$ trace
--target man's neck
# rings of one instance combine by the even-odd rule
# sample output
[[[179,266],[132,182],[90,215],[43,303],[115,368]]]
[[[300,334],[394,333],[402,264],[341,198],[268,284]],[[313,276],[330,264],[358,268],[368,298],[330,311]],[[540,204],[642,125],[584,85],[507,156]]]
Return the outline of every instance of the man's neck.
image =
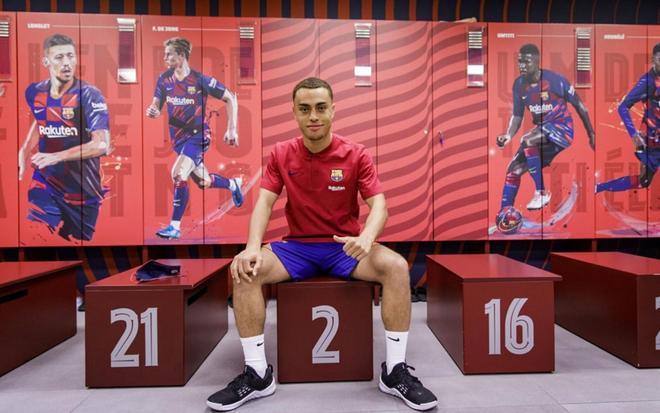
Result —
[[[61,82],[57,79],[51,79],[50,93],[51,97],[57,99],[61,97],[71,86],[73,83],[73,79],[69,81],[65,82]]]
[[[190,67],[186,64],[183,65],[175,69],[175,75],[178,80],[182,80],[189,75],[190,71]]]
[[[327,148],[332,142],[332,134],[331,131],[328,135],[320,140],[313,141],[304,137],[303,138],[303,144],[310,152],[315,154],[320,152]]]

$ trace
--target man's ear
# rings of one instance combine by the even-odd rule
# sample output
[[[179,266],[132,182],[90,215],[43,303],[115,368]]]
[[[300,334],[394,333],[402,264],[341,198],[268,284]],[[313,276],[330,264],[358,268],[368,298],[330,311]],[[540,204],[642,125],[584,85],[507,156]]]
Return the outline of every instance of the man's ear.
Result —
[[[42,57],[42,65],[47,68],[49,66],[49,62],[47,57],[43,56],[45,57]]]

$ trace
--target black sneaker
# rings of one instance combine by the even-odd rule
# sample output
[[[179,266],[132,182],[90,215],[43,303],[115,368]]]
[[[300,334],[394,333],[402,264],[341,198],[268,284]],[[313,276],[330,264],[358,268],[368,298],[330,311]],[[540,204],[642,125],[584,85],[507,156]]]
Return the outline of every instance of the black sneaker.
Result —
[[[379,389],[384,392],[400,398],[411,408],[417,410],[428,410],[436,406],[438,402],[434,394],[423,386],[419,379],[411,374],[408,369],[415,369],[403,362],[396,364],[388,376],[386,364],[384,361],[381,366],[382,372],[380,376]]]
[[[207,404],[211,409],[219,411],[226,411],[236,409],[244,403],[250,400],[268,396],[274,393],[276,386],[273,377],[273,366],[269,365],[263,379],[249,366],[245,366],[244,372],[231,381],[226,387],[210,396],[207,400]]]

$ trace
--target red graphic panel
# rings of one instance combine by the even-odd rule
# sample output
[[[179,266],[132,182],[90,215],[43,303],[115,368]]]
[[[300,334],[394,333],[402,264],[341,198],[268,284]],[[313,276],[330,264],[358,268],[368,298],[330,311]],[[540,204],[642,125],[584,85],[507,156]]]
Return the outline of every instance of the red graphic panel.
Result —
[[[297,83],[307,77],[319,75],[319,55],[318,22],[314,20],[262,19],[262,113],[263,131],[262,166],[266,165],[275,143],[299,136],[301,135],[293,116],[292,90]],[[286,199],[284,191],[273,209],[265,240],[280,239],[288,233],[284,210]]]
[[[434,240],[470,240],[487,238],[488,212],[488,176],[487,157],[488,107],[486,87],[468,87],[468,31],[483,33],[481,49],[475,48],[475,52],[481,53],[484,64],[487,56],[486,24],[468,25],[448,23],[438,23],[433,26],[433,162],[434,226]]]
[[[23,152],[25,165],[19,184],[19,237],[21,246],[64,246],[81,245],[82,231],[82,186],[80,146],[86,133],[81,126],[81,110],[79,89],[49,87],[57,77],[76,83],[71,77],[80,78],[79,16],[75,14],[29,13],[17,13],[18,53],[18,65],[21,69],[18,73],[18,145],[25,148]],[[45,66],[43,41],[55,33],[69,37],[75,43],[73,48],[61,45],[68,50],[54,50],[49,60],[50,69]],[[25,92],[32,83],[50,81],[35,89],[29,105],[25,98]],[[60,161],[64,156],[68,161]],[[31,200],[27,200],[29,191]],[[52,89],[57,89],[55,96]]]
[[[170,224],[173,210],[174,188],[172,172],[178,157],[170,138],[167,104],[163,104],[159,118],[143,117],[143,140],[144,159],[143,163],[144,183],[144,241],[145,245],[164,244],[202,244],[204,239],[203,217],[204,213],[204,192],[191,177],[187,181],[189,196],[186,209],[180,222],[181,228],[180,239],[167,239],[156,236],[156,232]],[[201,71],[203,58],[201,24],[201,17],[142,16],[142,88],[143,116],[147,108],[152,102],[156,85],[160,75],[168,70],[164,60],[164,41],[174,37],[183,37],[191,43],[192,49],[188,62],[191,69]]]
[[[525,108],[522,124],[509,143],[501,148],[497,144],[497,137],[506,133],[513,110],[513,97],[512,90],[514,82],[520,75],[518,64],[518,54],[521,46],[532,42],[541,50],[541,24],[506,24],[492,23],[488,25],[489,31],[488,54],[488,146],[489,195],[488,230],[490,239],[533,239],[542,237],[543,210],[528,211],[526,207],[534,195],[535,185],[529,173],[516,174],[507,172],[520,145],[521,136],[534,127],[529,111]],[[510,182],[509,189],[518,186],[517,194],[508,196],[513,200],[513,210],[501,206],[506,181]],[[545,62],[541,60],[541,68]],[[508,191],[515,193],[515,189]]]
[[[640,168],[640,162],[635,155],[635,146],[623,123],[619,108],[620,104],[624,98],[633,88],[641,77],[647,73],[650,68],[646,39],[647,27],[641,26],[599,25],[596,29],[596,65],[595,78],[596,100],[595,110],[597,143],[595,181],[598,192],[595,197],[596,223],[596,236],[601,238],[612,237],[632,237],[647,236],[647,189],[638,187]],[[630,108],[629,113],[634,126],[639,129],[641,127],[644,102],[637,102]],[[623,185],[620,179],[629,180],[632,185]]]
[[[107,106],[111,153],[100,158],[101,174],[101,182],[108,190],[103,201],[97,218],[83,213],[84,225],[96,228],[92,240],[83,242],[84,245],[141,245],[143,241],[143,229],[142,131],[144,112],[141,95],[142,70],[138,52],[140,43],[139,17],[130,16],[81,14],[80,18],[81,26],[81,55],[80,60],[81,76],[83,80],[99,89]],[[118,73],[121,49],[132,47],[133,62],[128,62],[136,71],[137,77],[135,83],[121,82]],[[117,19],[133,19],[134,32],[120,30],[120,25],[124,20]],[[130,36],[126,44],[120,44],[120,36]],[[102,103],[98,102],[93,110],[103,109]]]
[[[375,22],[369,21],[320,20],[320,77],[329,82],[333,90],[335,106],[335,117],[333,123],[333,132],[366,146],[377,165],[376,95],[375,72],[376,55],[375,42]],[[369,210],[366,203],[361,203],[361,224],[363,225]],[[359,36],[364,36],[356,40],[356,25],[358,30],[369,31]],[[371,75],[367,76],[367,66],[371,71]],[[356,76],[356,66],[358,74],[364,73],[364,76]]]
[[[649,198],[648,207],[648,237],[660,237],[660,178],[655,176],[648,188],[648,194]],[[648,56],[651,57],[654,47],[660,43],[660,26],[648,26],[648,31],[647,46]],[[655,104],[654,111],[660,111],[658,98],[657,94],[660,86],[658,83],[658,77],[656,77],[656,97],[654,102],[648,101],[647,105]],[[659,149],[657,145],[659,145],[658,139],[660,139],[656,128],[656,137],[655,148],[656,154]],[[660,118],[660,113],[656,112],[656,119]],[[649,144],[648,152],[652,151]],[[660,125],[654,125],[657,129]]]
[[[590,145],[586,128],[576,108],[568,103],[568,109],[572,118],[574,135],[572,144],[555,157],[549,165],[543,169],[544,185],[551,195],[549,205],[543,209],[543,239],[572,238],[593,238],[595,221],[593,208],[594,194],[594,165],[595,153]],[[594,89],[593,85],[586,87],[576,87],[577,45],[576,31],[591,33],[591,40],[584,45],[591,44],[590,51],[593,60],[595,34],[592,26],[551,24],[543,25],[542,56],[543,67],[565,78],[572,86],[587,110],[587,114],[592,127],[595,127],[595,115]]]
[[[0,13],[0,25],[8,28],[8,36],[0,39],[0,58],[3,62],[0,66],[0,225],[3,229],[0,238],[0,247],[18,247],[18,232],[19,224],[18,205],[17,148],[18,144],[17,135],[17,98],[18,100],[16,55],[17,45],[16,28],[17,22],[15,13]]]
[[[418,22],[377,22],[378,150],[378,172],[385,191],[389,213],[389,219],[381,239],[385,241],[410,241],[431,240],[433,228],[432,193],[431,180],[432,176],[431,111],[431,56],[430,52],[432,28],[430,23]]]
[[[250,215],[257,198],[261,173],[261,90],[260,71],[255,69],[253,78],[243,81],[240,73],[241,57],[251,52],[253,58],[246,65],[260,68],[260,29],[258,19],[211,18],[202,17],[202,49],[204,74],[212,77],[223,83],[229,91],[237,96],[238,106],[238,126],[239,146],[231,146],[225,143],[223,137],[228,126],[227,117],[227,104],[221,100],[209,97],[206,104],[205,111],[209,124],[212,140],[211,148],[205,153],[204,162],[208,171],[229,178],[241,177],[243,183],[242,188],[244,203],[241,208],[235,208],[229,190],[209,188],[204,192],[204,203],[205,243],[246,243]],[[248,34],[242,44],[238,34],[241,27],[254,29],[254,39]]]

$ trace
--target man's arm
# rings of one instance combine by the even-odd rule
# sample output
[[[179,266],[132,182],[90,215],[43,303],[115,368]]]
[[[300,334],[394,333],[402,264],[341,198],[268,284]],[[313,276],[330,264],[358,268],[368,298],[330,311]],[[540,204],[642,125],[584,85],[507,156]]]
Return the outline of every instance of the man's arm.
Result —
[[[503,147],[510,142],[512,138],[518,131],[522,123],[523,117],[515,114],[511,116],[506,133],[497,137],[497,144],[499,147]]]
[[[589,143],[592,149],[595,150],[595,133],[592,125],[590,121],[588,110],[580,98],[576,93],[573,101],[571,101],[577,112],[581,120],[588,135],[589,139]]]
[[[18,153],[19,180],[21,181],[26,168],[27,156],[31,153],[38,142],[39,134],[37,130],[37,124],[36,120],[34,120],[26,136],[25,140]]]
[[[75,161],[83,159],[87,159],[106,155],[111,152],[109,133],[107,129],[93,131],[91,134],[91,140],[85,144],[77,145],[62,151],[51,153],[44,153],[38,152],[32,156],[31,161],[37,168],[41,169],[61,162],[70,161]]]
[[[261,188],[253,211],[250,220],[248,236],[248,241],[245,249],[236,256],[233,261],[230,268],[232,276],[235,282],[240,283],[242,279],[248,282],[252,282],[250,275],[256,276],[262,263],[261,246],[272,211],[273,206],[279,195],[266,189]]]
[[[227,126],[224,138],[225,143],[232,146],[238,146],[239,143],[237,131],[237,123],[238,109],[237,96],[228,89],[226,89],[223,95],[222,100],[225,102],[227,118]]]
[[[628,93],[624,98],[618,107],[618,112],[621,119],[637,150],[643,150],[646,146],[644,139],[639,131],[635,126],[629,112],[630,108],[637,102],[646,100],[648,96],[647,91],[647,74],[645,74]]]
[[[335,235],[333,240],[344,244],[343,249],[347,255],[351,256],[359,261],[368,255],[373,244],[382,231],[388,218],[388,213],[384,194],[380,193],[365,200],[369,207],[370,211],[363,229],[359,236],[355,237],[348,236],[340,237]]]

